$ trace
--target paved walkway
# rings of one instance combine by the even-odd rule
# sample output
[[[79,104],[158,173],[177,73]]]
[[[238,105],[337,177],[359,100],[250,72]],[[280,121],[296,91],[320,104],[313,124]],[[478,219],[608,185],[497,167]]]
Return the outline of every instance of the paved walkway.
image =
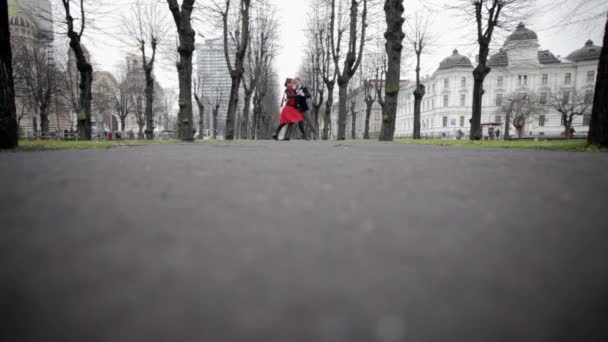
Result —
[[[17,337],[10,341],[261,341],[535,341],[602,341],[608,334],[605,312],[608,266],[607,224],[608,154],[421,146],[371,142],[313,142],[291,141],[159,145],[96,150],[0,153],[0,265],[2,341],[7,333]]]

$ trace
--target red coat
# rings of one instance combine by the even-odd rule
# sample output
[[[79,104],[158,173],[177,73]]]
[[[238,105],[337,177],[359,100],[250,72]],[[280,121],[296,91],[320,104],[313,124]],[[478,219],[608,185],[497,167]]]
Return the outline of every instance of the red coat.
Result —
[[[295,92],[292,88],[288,87],[285,92],[287,101],[287,103],[283,109],[280,116],[280,123],[283,124],[296,123],[302,121],[303,117],[296,107],[296,101]]]

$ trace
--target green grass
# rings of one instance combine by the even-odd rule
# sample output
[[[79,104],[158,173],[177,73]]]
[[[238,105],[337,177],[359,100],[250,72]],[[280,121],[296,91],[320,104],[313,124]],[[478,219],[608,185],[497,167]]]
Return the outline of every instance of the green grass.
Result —
[[[141,146],[149,144],[168,144],[181,142],[178,140],[151,140],[149,141],[145,140],[97,141],[67,141],[45,140],[23,140],[19,142],[19,147],[13,151],[34,151],[57,150],[90,149],[97,149],[112,148],[126,146]]]
[[[513,141],[491,140],[487,141],[453,140],[429,139],[422,139],[418,140],[410,139],[396,139],[395,141],[399,143],[416,144],[440,146],[460,146],[467,147],[490,148],[502,148],[523,149],[546,150],[575,151],[579,151],[608,152],[608,149],[588,145],[586,141],[582,140],[565,140],[543,141],[533,141],[529,140],[523,141]]]

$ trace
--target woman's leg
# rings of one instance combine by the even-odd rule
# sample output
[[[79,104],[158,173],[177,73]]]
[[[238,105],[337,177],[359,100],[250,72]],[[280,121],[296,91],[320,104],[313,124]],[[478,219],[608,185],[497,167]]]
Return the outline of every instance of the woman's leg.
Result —
[[[295,124],[291,123],[287,125],[286,132],[283,140],[288,141],[290,140],[290,138],[293,127],[293,125]]]
[[[272,138],[275,140],[278,140],[278,137],[281,130],[286,124],[282,123],[277,127],[277,129],[275,133]]]

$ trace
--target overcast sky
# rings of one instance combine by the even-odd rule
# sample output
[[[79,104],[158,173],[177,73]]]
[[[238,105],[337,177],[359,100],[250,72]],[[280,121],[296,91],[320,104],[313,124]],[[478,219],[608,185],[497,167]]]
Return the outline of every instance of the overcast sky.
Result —
[[[531,17],[526,22],[527,27],[537,32],[541,49],[549,49],[555,54],[564,57],[575,49],[582,47],[587,39],[592,39],[596,45],[600,45],[603,32],[603,18],[580,25],[571,25],[563,27],[562,22],[567,18],[568,10],[566,5],[560,10],[546,11],[546,5],[555,2],[550,0],[538,0],[539,14]],[[275,65],[280,79],[295,75],[303,58],[302,48],[306,43],[305,31],[306,25],[306,14],[310,4],[305,0],[270,0],[276,6],[280,29],[280,52]],[[89,31],[85,41],[91,52],[93,60],[99,69],[114,71],[127,52],[136,52],[124,43],[116,38],[120,36],[122,17],[127,13],[118,8],[98,11],[103,14],[95,25],[97,29]],[[453,12],[439,10],[433,12],[433,21],[432,30],[435,40],[428,54],[423,57],[422,74],[432,74],[442,59],[450,55],[454,48],[458,48],[462,54],[468,55],[474,58],[476,48],[466,36],[466,29],[463,28],[462,21],[455,16]],[[165,56],[156,72],[157,78],[162,86],[177,88],[176,70],[170,59]],[[419,1],[406,1],[406,14],[413,12]],[[411,70],[411,65],[404,63],[406,74]],[[384,25],[383,21],[372,24]],[[170,13],[167,8],[167,15],[170,20]]]

